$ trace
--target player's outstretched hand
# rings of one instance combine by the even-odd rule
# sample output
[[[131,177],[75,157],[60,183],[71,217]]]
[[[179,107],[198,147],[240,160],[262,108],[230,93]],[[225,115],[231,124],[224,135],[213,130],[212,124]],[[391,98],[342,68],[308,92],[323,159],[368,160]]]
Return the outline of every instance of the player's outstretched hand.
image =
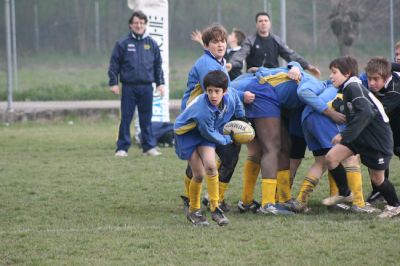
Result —
[[[320,78],[321,74],[320,70],[314,66],[313,65],[309,65],[309,67],[307,69],[311,74],[317,78]]]
[[[197,29],[191,33],[191,39],[194,41],[200,43],[203,47],[204,45],[202,39],[202,33],[198,30]]]

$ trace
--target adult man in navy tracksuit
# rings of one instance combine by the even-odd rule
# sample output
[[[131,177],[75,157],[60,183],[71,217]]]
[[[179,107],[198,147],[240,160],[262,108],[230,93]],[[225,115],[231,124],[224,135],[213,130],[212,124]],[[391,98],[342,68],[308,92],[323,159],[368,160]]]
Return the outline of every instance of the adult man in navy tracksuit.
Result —
[[[116,43],[111,56],[109,70],[108,70],[110,90],[115,94],[119,94],[118,80],[122,83],[121,109],[121,117],[117,144],[115,156],[120,157],[125,157],[129,154],[127,152],[131,144],[130,126],[136,105],[138,107],[139,117],[139,122],[141,130],[141,141],[144,155],[153,156],[162,155],[156,148],[156,141],[152,133],[151,122],[152,112],[153,90],[152,83],[155,82],[158,90],[162,96],[164,92],[164,78],[162,68],[162,61],[159,48],[155,40],[145,34],[147,23],[147,17],[142,11],[135,11],[129,19],[129,27],[131,32],[122,38]]]

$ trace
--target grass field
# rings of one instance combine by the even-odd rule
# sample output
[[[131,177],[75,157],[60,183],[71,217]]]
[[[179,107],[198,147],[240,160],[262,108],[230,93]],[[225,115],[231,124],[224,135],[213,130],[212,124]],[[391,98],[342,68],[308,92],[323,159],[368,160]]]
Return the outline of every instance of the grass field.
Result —
[[[100,122],[76,121],[72,126],[66,122],[21,124],[0,127],[0,265],[26,265],[399,265],[400,219],[380,220],[370,215],[329,212],[318,203],[327,193],[327,180],[323,179],[310,202],[313,211],[309,214],[290,217],[279,217],[248,214],[240,214],[236,211],[228,213],[231,223],[226,227],[219,227],[214,224],[208,228],[193,228],[184,216],[179,197],[183,190],[183,173],[185,162],[178,160],[172,148],[162,148],[163,156],[155,158],[143,157],[137,147],[131,148],[129,158],[118,159],[113,157],[116,121],[106,120]],[[227,200],[233,204],[240,198],[242,163],[247,150],[243,149],[240,162],[227,195]],[[399,161],[394,159],[392,165],[392,179],[400,192]],[[312,160],[308,156],[300,170],[300,174],[294,186],[297,193],[302,174]],[[369,190],[369,181],[364,178],[365,195]]]

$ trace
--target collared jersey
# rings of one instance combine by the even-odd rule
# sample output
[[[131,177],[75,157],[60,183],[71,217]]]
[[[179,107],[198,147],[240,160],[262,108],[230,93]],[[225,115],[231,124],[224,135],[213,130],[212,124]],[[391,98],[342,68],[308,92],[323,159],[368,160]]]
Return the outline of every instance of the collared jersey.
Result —
[[[371,92],[362,85],[360,80],[356,77],[351,77],[339,88],[339,92],[343,92],[343,96],[346,119],[346,126],[341,134],[343,143],[355,143],[357,146],[362,147],[366,150],[369,148],[388,156],[392,155],[393,140],[391,131],[386,114],[381,103],[374,96]]]
[[[226,69],[226,62],[223,58],[221,62],[216,59],[208,50],[204,50],[204,54],[197,60],[191,69],[188,75],[187,88],[184,93],[181,104],[181,111],[185,109],[188,103],[189,103],[195,98],[205,92],[204,83],[203,85],[204,78],[210,71],[219,70],[224,71],[229,78],[228,73]]]
[[[232,141],[231,137],[227,135],[223,135],[222,132],[223,126],[234,116],[238,118],[245,117],[243,106],[236,92],[233,88],[228,88],[227,93],[223,96],[222,105],[222,109],[220,109],[211,104],[208,98],[208,95],[204,93],[194,99],[176,119],[174,126],[174,130],[175,134],[180,135],[184,134],[192,130],[197,130],[200,132],[201,136],[208,140],[217,144],[224,145],[231,143]]]

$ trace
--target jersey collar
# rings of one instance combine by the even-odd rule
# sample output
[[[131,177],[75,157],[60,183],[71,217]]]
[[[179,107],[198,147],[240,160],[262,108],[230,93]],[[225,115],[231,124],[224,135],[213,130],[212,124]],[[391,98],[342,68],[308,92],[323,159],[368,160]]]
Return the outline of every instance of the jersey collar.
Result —
[[[222,58],[220,62],[210,51],[205,49],[204,51],[205,53],[206,54],[213,58],[216,62],[222,66],[223,66],[227,63],[226,62],[225,58]]]

